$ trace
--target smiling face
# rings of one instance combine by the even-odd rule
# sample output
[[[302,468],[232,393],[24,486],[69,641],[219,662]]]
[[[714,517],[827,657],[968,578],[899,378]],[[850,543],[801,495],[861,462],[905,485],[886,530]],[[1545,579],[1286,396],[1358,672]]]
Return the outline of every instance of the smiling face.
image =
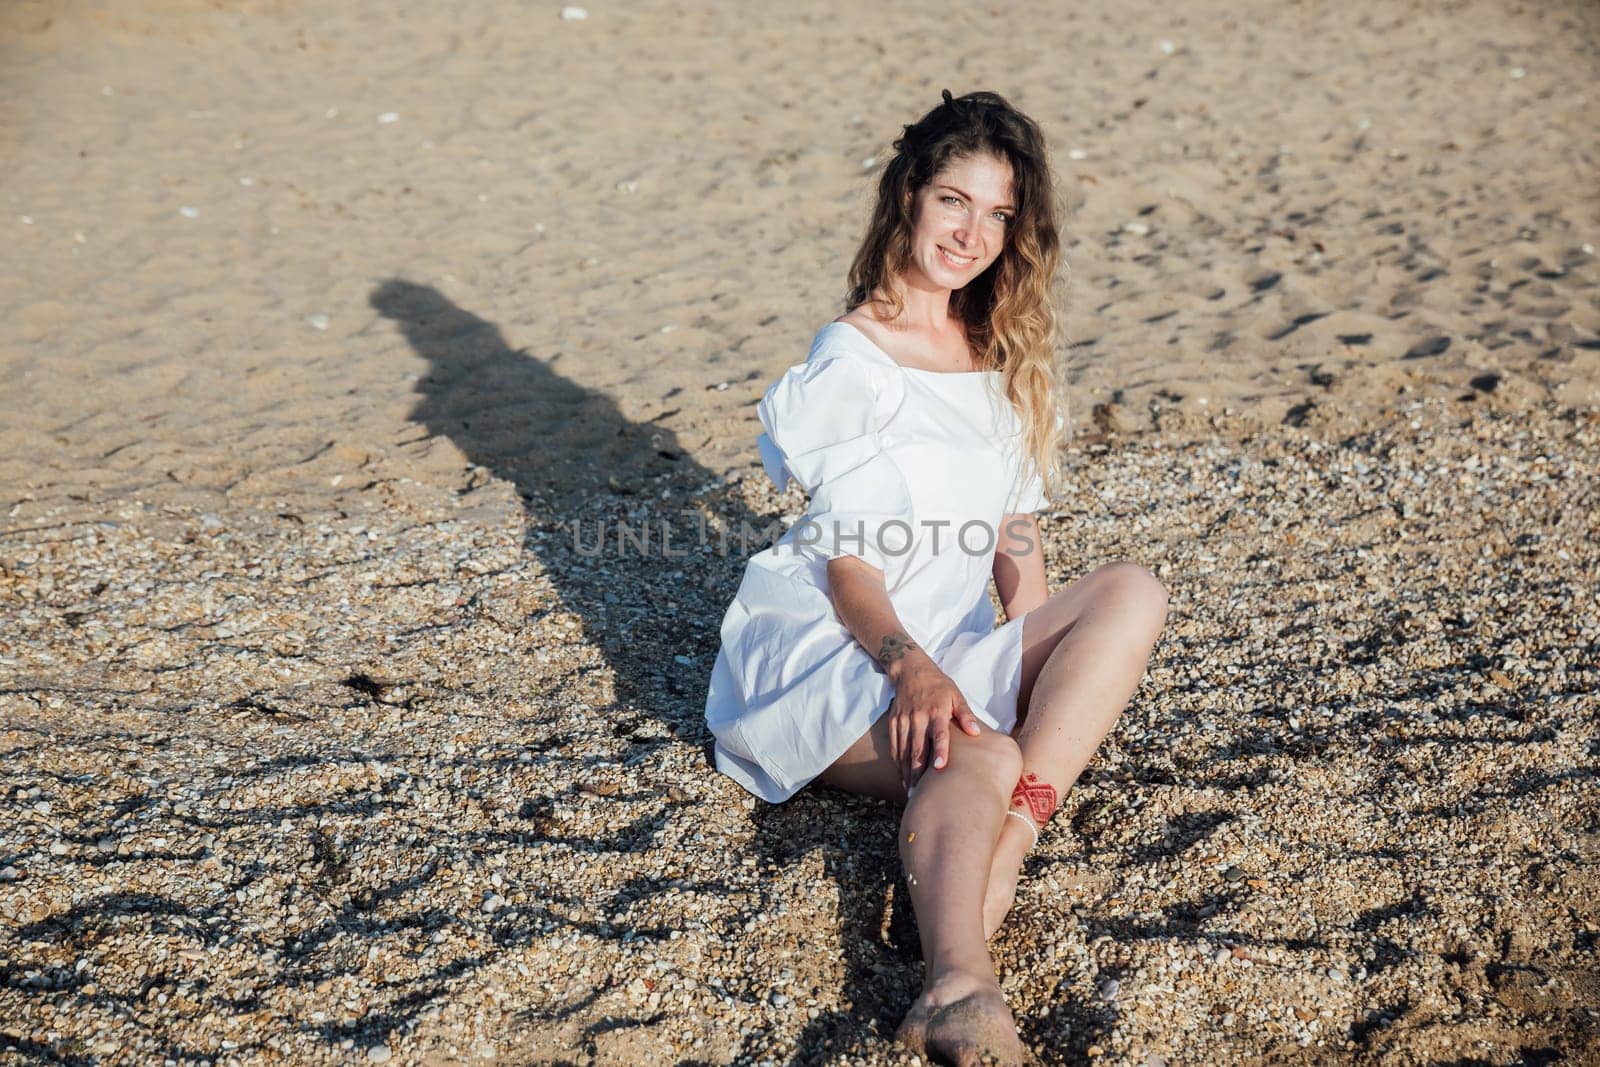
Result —
[[[1016,212],[1011,167],[1005,160],[989,155],[953,158],[928,184],[914,193],[912,246],[906,281],[915,288],[959,289],[984,272],[1000,255]]]

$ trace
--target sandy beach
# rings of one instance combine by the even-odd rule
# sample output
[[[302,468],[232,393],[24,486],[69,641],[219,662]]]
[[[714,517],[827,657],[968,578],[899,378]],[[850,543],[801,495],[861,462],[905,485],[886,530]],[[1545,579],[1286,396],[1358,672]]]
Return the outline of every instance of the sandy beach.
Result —
[[[833,316],[887,142],[947,88],[1000,90],[1045,127],[1066,212],[1063,360],[1073,424],[1066,491],[1042,520],[1054,586],[1117,558],[1148,565],[1172,591],[1172,620],[1130,708],[1033,853],[995,957],[1025,1040],[1043,1064],[1600,1064],[1600,265],[1600,10],[1587,3],[920,5],[593,5],[563,18],[563,5],[29,0],[0,12],[0,850],[0,1064],[912,1064],[890,1038],[922,975],[887,806],[816,788],[769,807],[708,768],[702,707],[720,619],[744,565],[717,535],[799,517],[804,497],[773,492],[755,453],[755,400]],[[650,530],[648,548],[584,549],[622,526]]]

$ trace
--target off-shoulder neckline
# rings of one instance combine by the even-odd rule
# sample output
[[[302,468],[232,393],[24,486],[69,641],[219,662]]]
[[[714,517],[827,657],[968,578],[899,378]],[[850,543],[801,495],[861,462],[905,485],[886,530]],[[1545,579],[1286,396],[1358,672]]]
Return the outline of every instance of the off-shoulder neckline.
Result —
[[[906,366],[893,359],[887,352],[854,324],[841,320],[832,320],[824,329],[837,326],[844,326],[857,336],[877,355],[898,369],[905,372],[933,376],[967,378],[979,378],[1002,373],[998,370],[940,371]]]

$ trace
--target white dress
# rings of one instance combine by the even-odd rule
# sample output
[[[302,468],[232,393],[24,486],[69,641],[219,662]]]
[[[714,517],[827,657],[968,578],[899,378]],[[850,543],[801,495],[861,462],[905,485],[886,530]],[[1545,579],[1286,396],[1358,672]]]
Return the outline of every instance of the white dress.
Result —
[[[883,571],[891,602],[907,633],[956,683],[977,717],[996,730],[1011,731],[1020,684],[1022,616],[998,626],[987,590],[1003,516],[1046,507],[1037,475],[1022,485],[1021,421],[1000,389],[1001,372],[936,372],[903,367],[852,325],[834,321],[817,332],[806,362],[791,368],[767,389],[757,409],[766,432],[758,440],[763,465],[781,492],[791,476],[811,495],[807,513],[774,544],[752,557],[720,628],[721,646],[712,671],[706,705],[717,768],[769,803],[786,800],[840,757],[888,709],[894,684],[836,615],[828,593],[827,559],[855,555]]]

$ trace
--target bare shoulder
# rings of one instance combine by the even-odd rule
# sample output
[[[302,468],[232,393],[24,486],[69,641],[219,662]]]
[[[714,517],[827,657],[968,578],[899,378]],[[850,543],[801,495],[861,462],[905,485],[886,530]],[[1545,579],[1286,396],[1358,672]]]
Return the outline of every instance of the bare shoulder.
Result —
[[[866,309],[866,305],[860,305],[834,319],[833,322],[847,324],[868,330],[877,328],[881,325]]]
[[[853,327],[879,348],[886,352],[893,352],[898,340],[891,332],[889,327],[868,310],[869,305],[862,304],[836,318],[833,322],[846,324]]]

